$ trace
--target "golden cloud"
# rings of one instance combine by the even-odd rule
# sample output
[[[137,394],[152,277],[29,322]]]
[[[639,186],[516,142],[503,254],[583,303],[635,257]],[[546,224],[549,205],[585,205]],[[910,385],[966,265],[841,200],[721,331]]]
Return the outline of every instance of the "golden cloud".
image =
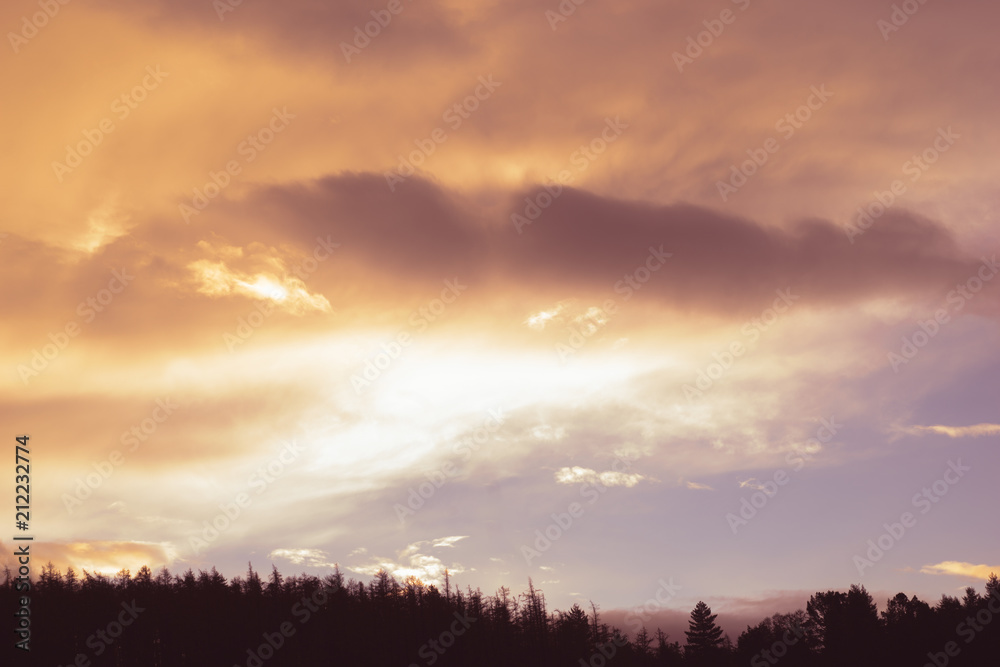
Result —
[[[1000,572],[1000,566],[979,565],[965,562],[951,561],[945,561],[940,563],[931,565],[926,565],[921,568],[920,572],[925,574],[958,576],[983,580],[989,579],[990,575],[996,573]]]

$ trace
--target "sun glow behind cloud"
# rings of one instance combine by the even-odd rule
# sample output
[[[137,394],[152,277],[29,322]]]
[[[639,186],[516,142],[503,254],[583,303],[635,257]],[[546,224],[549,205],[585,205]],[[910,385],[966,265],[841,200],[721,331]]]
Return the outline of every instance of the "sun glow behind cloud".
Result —
[[[310,311],[331,312],[330,302],[322,294],[310,294],[302,280],[293,276],[280,278],[273,274],[261,273],[252,275],[231,269],[223,261],[199,260],[189,264],[188,268],[197,282],[197,292],[216,298],[234,295],[241,295],[257,299],[267,299],[275,302],[289,312],[296,314],[303,314]]]

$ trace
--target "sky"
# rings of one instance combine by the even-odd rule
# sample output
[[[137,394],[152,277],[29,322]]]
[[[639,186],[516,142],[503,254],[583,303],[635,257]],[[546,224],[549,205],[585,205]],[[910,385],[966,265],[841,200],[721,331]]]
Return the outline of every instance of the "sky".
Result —
[[[1000,565],[995,519],[999,454],[1000,217],[994,168],[1000,144],[996,7],[984,2],[576,1],[172,2],[16,2],[0,7],[4,30],[0,239],[2,291],[0,411],[8,440],[30,435],[33,560],[112,574],[123,568],[217,569],[231,577],[254,568],[367,578],[381,568],[441,586],[447,567],[453,586],[522,591],[530,577],[554,609],[593,601],[616,618],[648,600],[646,615],[683,613],[705,599],[725,623],[800,608],[812,592],[864,584],[880,601],[900,591],[934,600],[983,583]],[[13,563],[12,528],[0,535],[0,556]],[[13,498],[13,469],[0,484]]]

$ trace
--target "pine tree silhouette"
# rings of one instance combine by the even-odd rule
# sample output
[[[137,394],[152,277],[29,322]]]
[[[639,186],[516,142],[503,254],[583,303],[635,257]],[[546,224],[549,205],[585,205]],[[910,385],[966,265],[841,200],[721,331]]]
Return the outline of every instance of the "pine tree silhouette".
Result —
[[[723,642],[723,630],[715,623],[717,615],[711,613],[711,609],[705,602],[699,601],[691,613],[689,624],[689,630],[684,632],[687,638],[687,652],[696,659],[708,658],[720,648]]]

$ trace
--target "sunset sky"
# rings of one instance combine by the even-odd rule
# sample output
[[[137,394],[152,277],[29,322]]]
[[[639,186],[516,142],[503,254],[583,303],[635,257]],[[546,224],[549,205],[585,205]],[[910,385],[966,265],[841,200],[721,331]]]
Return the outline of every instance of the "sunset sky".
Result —
[[[0,203],[0,273],[4,281],[0,407],[9,448],[18,434],[31,435],[33,563],[113,573],[123,567],[217,568],[230,577],[254,567],[367,578],[380,568],[440,585],[446,567],[458,586],[525,589],[529,576],[558,609],[592,599],[605,610],[626,609],[653,597],[666,580],[681,587],[667,607],[686,612],[701,598],[724,614],[790,612],[812,592],[862,583],[881,601],[900,590],[932,601],[1000,572],[1000,534],[996,532],[1000,431],[1000,244],[997,7],[985,2],[600,1],[463,0],[50,2],[15,1],[0,8],[6,39]],[[0,555],[11,563],[13,526],[0,533]],[[13,463],[0,483],[13,515]]]

